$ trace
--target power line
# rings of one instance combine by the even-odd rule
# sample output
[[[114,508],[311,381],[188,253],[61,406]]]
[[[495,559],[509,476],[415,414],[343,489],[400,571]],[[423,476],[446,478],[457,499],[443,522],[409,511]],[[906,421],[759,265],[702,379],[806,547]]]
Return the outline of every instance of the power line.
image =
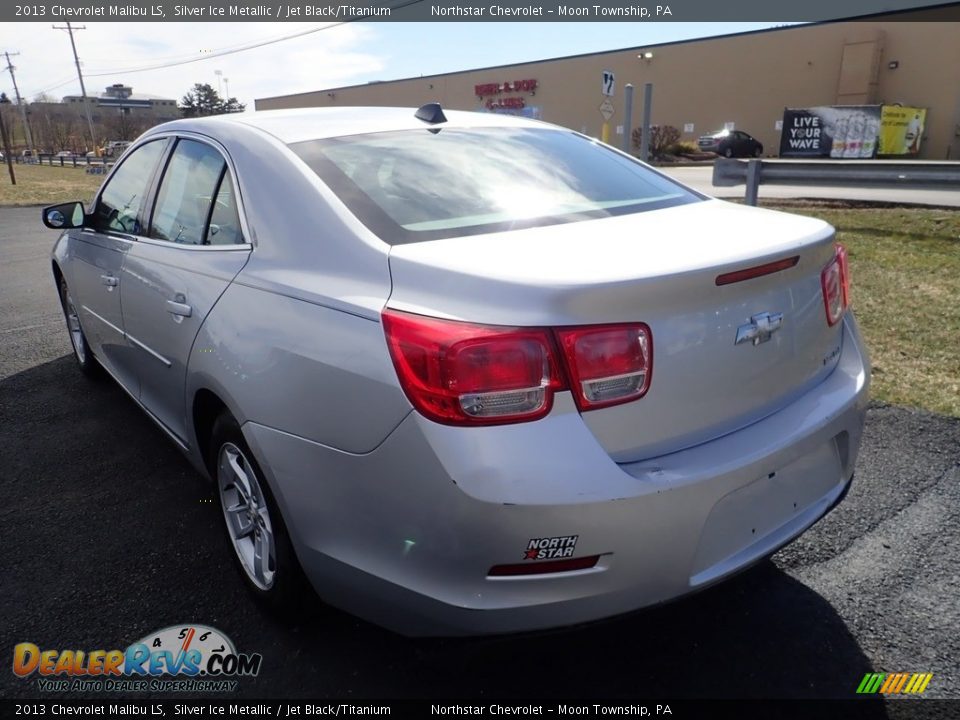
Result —
[[[327,30],[350,23],[361,21],[365,18],[358,17],[317,27],[270,39],[243,44],[235,47],[229,47],[197,57],[169,62],[106,71],[102,70],[87,72],[87,77],[99,77],[123,74],[130,74],[185,65],[247,51]],[[424,0],[401,0],[390,7],[391,11],[399,10],[426,1]]]
[[[87,77],[99,77],[113,75],[130,74],[185,65],[247,51],[326,30],[342,25],[349,21],[339,22],[264,41],[256,41],[240,46],[207,53],[202,56],[170,62],[136,67],[124,68],[106,71],[102,70],[88,72]]]

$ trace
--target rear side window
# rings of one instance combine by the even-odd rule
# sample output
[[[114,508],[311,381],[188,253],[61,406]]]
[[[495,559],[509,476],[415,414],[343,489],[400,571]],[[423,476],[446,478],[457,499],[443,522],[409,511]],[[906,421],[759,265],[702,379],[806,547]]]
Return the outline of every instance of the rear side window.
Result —
[[[448,128],[379,133],[291,144],[291,148],[308,164],[362,222],[388,244],[396,244],[568,222],[632,213],[699,201],[700,197],[631,159],[570,131],[545,128]]]
[[[205,244],[220,245],[240,244],[244,242],[241,230],[234,188],[229,173],[224,171],[212,210],[209,224],[206,234]]]
[[[239,224],[225,160],[216,149],[203,143],[183,138],[178,143],[168,163],[160,184],[150,230],[150,237],[180,244],[202,245],[215,241],[219,244],[231,244],[239,242]],[[217,228],[210,224],[219,221]],[[218,221],[210,219],[215,214]]]
[[[141,213],[142,204],[154,171],[166,144],[166,140],[157,140],[142,145],[126,157],[114,173],[103,190],[94,211],[94,228],[100,232],[115,231],[132,234],[142,234]]]

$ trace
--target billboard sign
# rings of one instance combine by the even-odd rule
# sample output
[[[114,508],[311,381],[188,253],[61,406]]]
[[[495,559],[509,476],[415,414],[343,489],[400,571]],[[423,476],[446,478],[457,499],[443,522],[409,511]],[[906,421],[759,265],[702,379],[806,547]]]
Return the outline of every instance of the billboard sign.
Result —
[[[921,108],[898,106],[883,106],[881,114],[878,154],[886,156],[916,156],[919,152],[925,125],[926,109]]]
[[[813,158],[860,159],[876,157],[881,118],[881,105],[865,105],[861,106],[823,106],[799,109],[785,108],[781,133],[780,156],[786,158]]]

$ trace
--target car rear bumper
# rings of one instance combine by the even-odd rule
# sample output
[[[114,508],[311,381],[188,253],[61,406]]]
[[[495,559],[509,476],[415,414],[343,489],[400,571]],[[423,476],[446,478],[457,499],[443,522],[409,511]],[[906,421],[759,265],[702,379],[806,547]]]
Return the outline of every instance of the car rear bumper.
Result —
[[[489,428],[456,428],[437,425],[412,412],[376,450],[359,456],[345,453],[253,423],[244,424],[245,436],[262,463],[286,519],[301,563],[320,595],[331,604],[409,635],[486,634],[538,629],[599,619],[673,599],[729,576],[784,546],[829,511],[848,489],[860,443],[869,381],[868,361],[853,318],[848,315],[838,366],[822,383],[781,411],[736,432],[679,452],[619,466],[599,447],[568,398],[559,397],[551,415],[535,423]],[[489,577],[491,566],[545,562],[527,558],[529,549],[552,545],[560,557],[600,557],[595,567],[565,572],[505,577]]]

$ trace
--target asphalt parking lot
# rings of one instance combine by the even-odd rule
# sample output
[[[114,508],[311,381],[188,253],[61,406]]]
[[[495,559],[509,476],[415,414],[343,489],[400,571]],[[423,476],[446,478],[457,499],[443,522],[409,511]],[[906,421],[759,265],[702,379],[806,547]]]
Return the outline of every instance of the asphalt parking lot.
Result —
[[[417,641],[402,638],[316,603],[297,617],[272,618],[252,604],[230,562],[210,490],[172,445],[113,383],[86,381],[74,367],[49,270],[49,251],[56,234],[41,228],[38,209],[0,209],[0,607],[1,697],[38,697],[35,681],[15,678],[8,666],[13,645],[26,640],[47,648],[121,648],[154,630],[188,621],[212,625],[227,633],[242,651],[264,654],[261,675],[241,683],[237,694],[250,697],[379,698],[402,697],[511,698],[851,697],[866,672],[933,672],[924,699],[960,697],[960,420],[890,406],[872,406],[854,486],[845,502],[798,541],[757,568],[713,589],[673,604],[587,627],[523,637]],[[897,716],[892,704],[871,706],[876,717]]]

